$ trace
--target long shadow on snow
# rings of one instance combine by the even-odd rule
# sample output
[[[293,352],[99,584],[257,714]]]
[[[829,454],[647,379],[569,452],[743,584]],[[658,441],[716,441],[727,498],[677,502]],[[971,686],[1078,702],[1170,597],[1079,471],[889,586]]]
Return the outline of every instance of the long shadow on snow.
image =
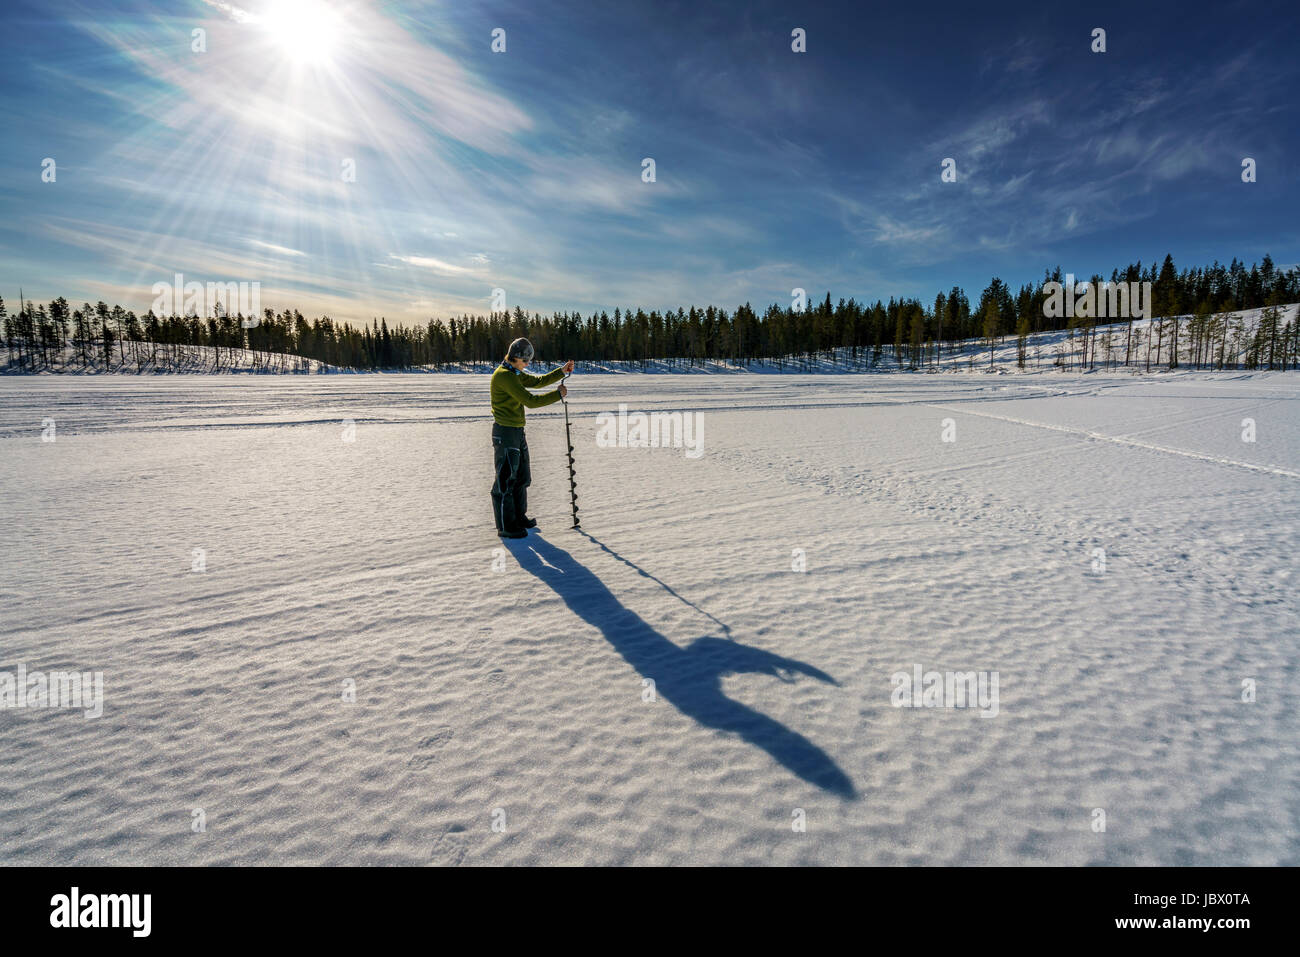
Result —
[[[705,726],[733,733],[763,750],[801,779],[847,799],[856,796],[851,780],[825,752],[801,735],[774,720],[721,694],[720,677],[733,673],[763,673],[788,681],[780,672],[796,672],[836,685],[834,678],[812,666],[722,638],[700,637],[683,650],[622,604],[603,582],[565,551],[533,532],[527,539],[505,540],[521,566],[552,588],[575,614],[601,631],[613,648],[642,675],[655,681],[657,692],[681,712]]]

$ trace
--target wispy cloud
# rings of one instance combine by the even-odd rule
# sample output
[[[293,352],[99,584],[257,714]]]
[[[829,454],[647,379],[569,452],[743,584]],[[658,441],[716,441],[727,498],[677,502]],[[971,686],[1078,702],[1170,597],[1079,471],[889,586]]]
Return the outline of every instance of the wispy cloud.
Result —
[[[305,252],[283,246],[254,239],[247,240],[251,245],[283,255],[294,256],[304,256]]]
[[[476,267],[483,264],[476,263],[474,267],[459,266],[433,257],[421,256],[399,256],[394,254],[392,258],[405,264],[446,276],[464,276],[482,272]]]

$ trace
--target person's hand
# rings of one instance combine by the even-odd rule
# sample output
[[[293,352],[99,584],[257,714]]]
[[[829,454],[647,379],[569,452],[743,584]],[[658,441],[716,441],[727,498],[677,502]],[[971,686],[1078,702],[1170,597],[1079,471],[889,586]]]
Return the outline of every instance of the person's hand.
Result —
[[[562,399],[567,395],[567,388],[562,384],[558,386],[559,393]]]
[[[569,359],[562,368],[564,373],[568,374],[572,372],[574,368],[574,361]]]

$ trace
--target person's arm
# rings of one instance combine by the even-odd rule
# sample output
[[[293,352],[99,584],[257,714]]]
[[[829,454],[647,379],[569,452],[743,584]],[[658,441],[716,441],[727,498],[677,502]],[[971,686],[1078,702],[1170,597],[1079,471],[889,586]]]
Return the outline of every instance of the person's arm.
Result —
[[[527,388],[540,388],[558,381],[564,376],[564,371],[563,367],[558,367],[547,374],[540,376],[534,376],[524,372],[518,373],[518,378]]]
[[[548,384],[554,380],[551,373],[543,377],[521,376],[509,375],[502,375],[504,387],[511,397],[519,401],[527,408],[538,408],[554,403],[561,398],[560,392],[556,390],[540,395],[535,395],[527,391],[520,379],[532,379],[542,384]]]

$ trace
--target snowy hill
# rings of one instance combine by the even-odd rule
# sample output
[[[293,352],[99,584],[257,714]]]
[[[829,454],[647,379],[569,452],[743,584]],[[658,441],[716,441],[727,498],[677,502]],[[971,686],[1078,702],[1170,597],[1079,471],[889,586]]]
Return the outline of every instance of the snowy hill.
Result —
[[[51,369],[42,369],[41,373],[88,375],[105,374],[309,374],[349,371],[314,360],[297,356],[235,348],[136,342],[115,343],[111,360],[106,362],[102,354],[102,342],[97,340],[82,342],[73,339],[51,358]],[[0,373],[24,373],[15,365],[17,358],[0,341]]]

